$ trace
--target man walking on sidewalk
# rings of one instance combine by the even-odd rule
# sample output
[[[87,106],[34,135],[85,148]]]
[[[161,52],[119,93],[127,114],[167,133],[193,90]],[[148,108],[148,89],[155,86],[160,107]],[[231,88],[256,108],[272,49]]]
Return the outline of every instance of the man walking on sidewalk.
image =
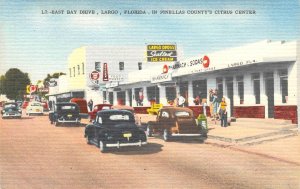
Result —
[[[227,127],[227,112],[226,107],[227,109],[227,104],[224,97],[223,96],[221,103],[220,102],[220,107],[219,111],[221,120],[221,127]]]

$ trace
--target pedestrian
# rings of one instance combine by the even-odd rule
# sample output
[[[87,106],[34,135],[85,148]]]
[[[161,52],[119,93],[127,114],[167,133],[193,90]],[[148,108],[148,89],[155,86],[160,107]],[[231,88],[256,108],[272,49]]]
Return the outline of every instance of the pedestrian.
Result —
[[[89,110],[92,111],[93,107],[93,100],[91,98],[88,103]]]
[[[199,105],[200,103],[200,97],[198,96],[196,96],[194,100],[195,105]]]
[[[209,100],[210,112],[210,116],[212,119],[213,115],[213,91],[211,88],[209,91]]]
[[[227,104],[224,97],[223,97],[221,102],[220,104],[219,111],[221,122],[221,127],[227,127]]]
[[[142,88],[139,92],[139,106],[143,106],[144,94],[143,96],[143,91]]]
[[[179,95],[178,100],[178,106],[180,107],[184,107],[185,101],[185,99],[179,92],[178,97]]]

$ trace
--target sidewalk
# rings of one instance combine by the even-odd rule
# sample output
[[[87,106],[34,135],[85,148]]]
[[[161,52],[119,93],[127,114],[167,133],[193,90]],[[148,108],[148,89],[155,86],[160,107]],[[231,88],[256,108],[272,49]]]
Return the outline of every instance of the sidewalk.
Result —
[[[231,126],[225,128],[220,126],[220,121],[215,122],[208,118],[208,138],[204,143],[230,148],[234,150],[242,151],[253,154],[264,156],[300,166],[300,136],[298,132],[298,126],[286,120],[264,119],[238,118],[235,122],[231,122]],[[155,120],[156,116],[144,114],[138,114],[142,124],[148,124],[146,122]]]

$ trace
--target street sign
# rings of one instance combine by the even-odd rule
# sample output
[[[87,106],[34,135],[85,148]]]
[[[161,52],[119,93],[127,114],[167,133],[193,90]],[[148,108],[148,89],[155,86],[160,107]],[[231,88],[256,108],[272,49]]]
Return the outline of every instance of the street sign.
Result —
[[[98,84],[99,83],[100,73],[97,71],[93,71],[89,74],[91,82],[95,84]]]

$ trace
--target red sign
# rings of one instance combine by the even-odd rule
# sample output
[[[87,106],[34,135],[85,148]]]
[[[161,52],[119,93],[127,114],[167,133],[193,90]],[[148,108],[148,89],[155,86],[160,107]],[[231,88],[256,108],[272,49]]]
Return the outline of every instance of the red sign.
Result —
[[[36,92],[37,88],[37,86],[35,85],[30,85],[30,93]]]
[[[98,71],[95,71],[91,72],[90,76],[91,80],[98,80],[100,77],[100,73]]]
[[[108,72],[108,67],[107,63],[104,63],[103,66],[103,81],[109,81]]]
[[[203,58],[203,66],[204,68],[208,68],[210,63],[209,57],[205,55]]]
[[[164,65],[163,69],[163,73],[168,73],[168,66],[166,65]]]

